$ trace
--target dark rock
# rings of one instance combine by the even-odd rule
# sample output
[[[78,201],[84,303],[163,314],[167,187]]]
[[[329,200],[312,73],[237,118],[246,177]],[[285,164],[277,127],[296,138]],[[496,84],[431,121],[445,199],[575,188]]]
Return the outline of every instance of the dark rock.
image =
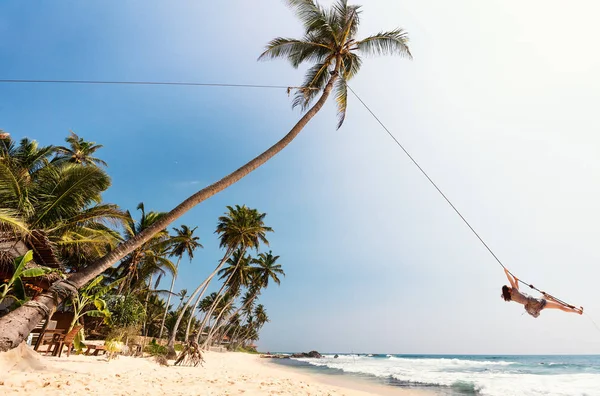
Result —
[[[322,358],[322,356],[319,352],[315,351],[311,351],[307,353],[296,353],[291,355],[292,358]]]
[[[336,354],[335,353],[334,358],[338,358],[339,356],[340,355]]]

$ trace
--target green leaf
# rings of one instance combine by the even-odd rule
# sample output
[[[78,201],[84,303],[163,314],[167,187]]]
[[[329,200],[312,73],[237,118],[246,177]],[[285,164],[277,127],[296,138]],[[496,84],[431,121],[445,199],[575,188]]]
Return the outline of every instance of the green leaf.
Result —
[[[26,297],[24,286],[20,278],[18,278],[14,281],[13,286],[13,293],[16,298],[20,300],[24,300]]]
[[[53,269],[46,267],[34,267],[36,268],[31,268],[23,270],[20,274],[21,278],[29,278],[38,277],[43,275],[54,271]]]
[[[85,315],[92,317],[106,317],[108,311],[95,310],[91,310],[86,312],[85,311]]]
[[[84,339],[84,331],[83,326],[76,335],[73,341],[73,345],[76,350],[78,354],[81,353],[86,344],[83,343]]]
[[[101,299],[96,299],[98,300],[94,300],[94,304],[98,310],[102,311],[106,310],[106,303],[105,301]]]
[[[13,279],[15,279],[19,278],[27,263],[31,261],[33,256],[33,253],[30,249],[25,255],[15,258],[14,263],[14,270]]]
[[[20,218],[19,212],[8,208],[0,208],[0,223],[7,226],[11,228],[15,231],[22,234],[28,234],[29,230],[26,223]]]
[[[99,275],[99,276],[92,280],[89,284],[85,286],[83,290],[85,291],[89,291],[94,287],[98,285],[104,278],[104,276],[103,275]]]

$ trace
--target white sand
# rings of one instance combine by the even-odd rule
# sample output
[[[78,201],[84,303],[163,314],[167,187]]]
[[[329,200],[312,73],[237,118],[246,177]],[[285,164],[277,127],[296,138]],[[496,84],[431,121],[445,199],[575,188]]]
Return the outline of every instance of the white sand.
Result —
[[[204,367],[162,367],[149,358],[120,357],[107,363],[105,357],[64,355],[60,358],[40,356],[24,344],[17,349],[0,354],[0,395],[191,395],[344,395],[351,396],[380,395],[420,395],[424,393],[395,389],[391,387],[366,384],[337,379],[333,382],[320,376],[309,376],[296,370],[277,366],[272,362],[254,355],[239,353],[219,353],[213,352],[205,354]]]

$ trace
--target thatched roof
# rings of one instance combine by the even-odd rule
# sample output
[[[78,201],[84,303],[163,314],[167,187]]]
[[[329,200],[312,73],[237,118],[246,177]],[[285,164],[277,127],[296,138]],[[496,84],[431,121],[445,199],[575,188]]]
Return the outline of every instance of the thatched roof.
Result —
[[[18,235],[9,231],[0,231],[0,272],[11,273],[13,269],[12,264],[15,258],[23,255],[29,250],[33,250],[33,260],[28,265],[28,267],[35,266],[43,266],[58,269],[63,269],[62,265],[54,254],[51,242],[43,231],[35,230],[26,236]]]

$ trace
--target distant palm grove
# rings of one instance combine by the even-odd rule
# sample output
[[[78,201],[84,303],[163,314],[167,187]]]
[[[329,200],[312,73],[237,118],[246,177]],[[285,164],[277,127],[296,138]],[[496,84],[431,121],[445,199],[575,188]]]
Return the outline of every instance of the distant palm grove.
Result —
[[[206,279],[197,279],[198,287],[194,290],[173,290],[180,266],[189,265],[203,246],[196,226],[186,225],[160,230],[110,268],[74,293],[65,288],[50,290],[55,293],[65,293],[66,298],[55,311],[73,314],[69,329],[82,325],[77,345],[85,345],[85,339],[97,338],[133,343],[147,342],[152,339],[163,339],[173,354],[175,343],[193,340],[205,349],[217,345],[231,349],[252,348],[262,327],[269,321],[266,309],[260,302],[261,292],[269,286],[279,285],[284,274],[279,257],[264,249],[268,244],[268,234],[273,231],[265,222],[266,214],[243,205],[224,207],[224,214],[216,220],[215,232],[219,237],[222,258],[217,263],[203,262],[200,258],[194,261],[197,273],[210,273]],[[0,317],[5,315],[48,291],[60,280],[85,270],[89,264],[110,253],[112,249],[143,232],[162,218],[164,213],[150,210],[141,202],[134,213],[102,200],[102,195],[111,185],[105,162],[98,157],[101,145],[86,141],[71,131],[64,146],[40,146],[36,141],[25,138],[16,142],[7,133],[0,136]],[[166,285],[165,276],[171,277]],[[56,312],[48,312],[48,318]]]

